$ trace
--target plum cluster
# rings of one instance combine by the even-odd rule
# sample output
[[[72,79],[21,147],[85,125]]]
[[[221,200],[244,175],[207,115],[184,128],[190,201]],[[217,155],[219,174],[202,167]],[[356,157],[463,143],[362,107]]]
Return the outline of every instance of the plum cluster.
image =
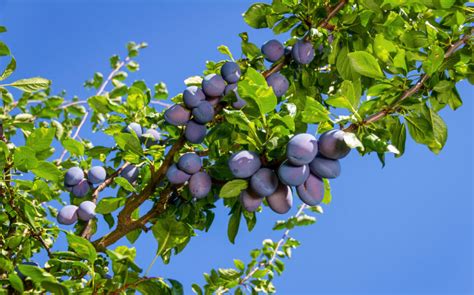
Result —
[[[315,55],[314,47],[311,42],[303,40],[298,40],[293,47],[284,47],[279,41],[274,39],[266,42],[261,46],[261,51],[267,61],[272,62],[276,62],[286,55],[291,57],[299,64],[309,64],[314,59]],[[276,96],[279,97],[283,96],[287,91],[289,87],[289,82],[285,76],[278,72],[276,72],[266,78],[267,83],[273,90]]]
[[[165,121],[174,126],[185,126],[185,138],[192,143],[198,144],[203,142],[207,132],[206,124],[214,119],[215,113],[215,106],[219,103],[223,96],[233,92],[238,100],[232,103],[235,108],[240,109],[245,105],[245,101],[238,96],[237,89],[237,83],[241,76],[241,70],[238,64],[234,62],[226,62],[221,68],[220,75],[216,74],[210,74],[204,77],[200,88],[196,86],[190,86],[185,89],[183,93],[183,104],[175,104],[165,111],[164,116]]]
[[[159,132],[157,130],[153,129],[147,129],[143,128],[140,124],[133,122],[129,124],[124,128],[125,133],[126,132],[131,133],[133,132],[147,148],[149,148],[154,145],[158,144],[161,137]]]
[[[340,130],[331,130],[322,134],[318,141],[313,135],[306,133],[298,134],[291,138],[287,145],[286,152],[286,158],[281,164],[276,172],[269,168],[263,167],[260,158],[256,153],[244,150],[234,154],[230,158],[228,164],[230,170],[236,178],[250,179],[248,188],[241,192],[240,199],[243,206],[247,211],[253,212],[259,207],[266,196],[269,207],[274,211],[281,214],[288,212],[293,203],[291,187],[295,187],[299,197],[306,205],[313,206],[320,204],[324,196],[324,187],[323,178],[333,179],[339,176],[341,171],[339,160],[347,155],[350,151],[344,140],[344,132]]]
[[[70,225],[75,223],[79,219],[84,221],[88,221],[96,216],[96,212],[95,214],[96,204],[90,201],[83,201],[79,206],[71,205],[67,205],[61,208],[57,215],[57,219],[58,223],[65,225]]]
[[[210,176],[205,172],[201,171],[202,165],[201,158],[196,153],[190,152],[182,155],[179,159],[177,163],[170,166],[166,174],[168,181],[173,184],[183,184],[188,182],[190,192],[193,197],[198,199],[203,198],[208,195],[211,189],[212,185],[212,181]]]
[[[82,169],[78,167],[71,167],[66,173],[64,179],[64,185],[66,190],[70,192],[77,197],[84,197],[88,193],[90,189],[93,184],[98,184],[106,180],[106,171],[103,167],[99,166],[94,166],[87,172],[87,179]]]

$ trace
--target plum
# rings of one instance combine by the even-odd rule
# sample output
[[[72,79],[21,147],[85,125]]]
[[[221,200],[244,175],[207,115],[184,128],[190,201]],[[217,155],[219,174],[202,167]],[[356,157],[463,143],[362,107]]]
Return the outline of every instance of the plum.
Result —
[[[179,104],[175,104],[169,108],[165,111],[164,116],[165,121],[172,125],[177,126],[184,126],[189,121],[191,114],[190,110],[187,109],[183,106]]]
[[[229,83],[234,83],[238,82],[241,76],[241,72],[240,68],[238,64],[234,62],[226,62],[221,68],[221,74],[224,80]]]
[[[78,218],[77,211],[78,211],[78,207],[74,205],[67,205],[63,207],[62,207],[58,213],[57,218],[58,223],[65,225],[70,225],[76,222]]]
[[[71,186],[67,185],[64,181],[64,189],[69,192],[73,192],[72,191],[73,186]]]
[[[324,195],[324,184],[322,180],[318,177],[312,174],[310,174],[307,180],[302,184],[297,187],[297,193],[301,200],[306,204],[310,206],[314,206],[320,204],[323,199]]]
[[[172,164],[168,169],[166,173],[166,176],[169,182],[173,184],[182,184],[189,180],[191,176],[191,175],[179,169],[176,164]]]
[[[236,178],[247,178],[252,176],[261,166],[261,162],[259,156],[255,153],[251,151],[244,150],[236,153],[231,156],[228,162],[228,166],[232,173]]]
[[[198,123],[194,120],[190,120],[186,126],[185,135],[186,139],[190,142],[193,143],[198,144],[203,142],[207,132],[206,126]]]
[[[262,45],[261,50],[266,60],[270,62],[275,62],[281,58],[284,54],[284,48],[282,44],[277,40],[272,39],[266,42]]]
[[[293,186],[297,186],[303,184],[309,176],[310,172],[308,165],[297,166],[291,165],[286,159],[281,165],[278,170],[278,174],[279,178],[284,184]]]
[[[335,160],[343,158],[351,151],[350,147],[345,143],[344,138],[344,131],[335,129],[333,129],[322,134],[319,139],[318,149],[320,154],[327,158]]]
[[[139,174],[139,170],[137,166],[131,164],[127,166],[120,172],[120,176],[128,180],[130,183],[134,183],[137,179]]]
[[[84,173],[82,169],[78,167],[73,167],[69,168],[65,175],[64,181],[67,186],[73,186],[77,184],[83,179],[84,179]]]
[[[248,190],[243,190],[240,194],[240,201],[244,209],[249,212],[253,212],[257,210],[260,206],[263,200],[263,198],[259,196],[250,190],[246,189]]]
[[[302,40],[298,40],[294,45],[292,49],[292,56],[295,61],[300,64],[308,64],[313,60],[315,55],[315,51],[313,46],[311,42],[306,41]]]
[[[140,124],[132,122],[133,123],[128,124],[126,128],[125,127],[125,132],[132,133],[132,132],[136,134],[139,139],[142,136],[143,132],[142,126]]]
[[[202,162],[200,157],[195,153],[189,152],[191,153],[186,153],[182,155],[178,161],[177,165],[179,169],[189,174],[193,174],[198,173],[202,166]]]
[[[207,101],[203,101],[196,107],[192,110],[193,119],[197,122],[201,124],[204,124],[211,121],[213,118],[215,113],[214,112],[214,108],[211,103]]]
[[[317,176],[330,179],[335,178],[339,176],[341,171],[341,166],[339,160],[335,160],[326,158],[321,155],[317,155],[309,165],[311,172]]]
[[[161,135],[157,130],[153,129],[149,129],[142,135],[143,141],[146,147],[149,148],[154,145],[158,144],[159,140],[161,139]]]
[[[97,184],[102,182],[105,181],[106,177],[106,170],[101,166],[93,166],[88,172],[88,181],[93,184]]]
[[[90,189],[90,185],[88,181],[85,179],[82,180],[72,188],[72,193],[77,197],[84,197],[88,193]]]
[[[274,92],[277,97],[280,97],[284,95],[287,91],[289,87],[289,83],[286,77],[279,73],[275,73],[271,75],[266,79],[268,86],[272,87]]]
[[[278,186],[279,181],[277,176],[274,171],[268,168],[261,168],[253,174],[250,180],[250,186],[252,189],[258,196],[263,197],[269,196],[275,192]]]
[[[206,76],[205,76],[202,82],[202,89],[204,93],[208,96],[214,97],[216,96],[220,96],[223,94],[226,84],[225,80],[220,75],[214,74],[210,74]]]
[[[237,100],[232,102],[232,107],[236,109],[241,109],[246,105],[246,101],[241,98],[238,93],[237,88],[237,84],[228,84],[225,89],[224,94],[224,95],[228,95],[231,92],[233,92]]]
[[[291,208],[293,203],[293,199],[291,187],[288,186],[281,183],[279,183],[277,190],[272,194],[266,197],[267,202],[270,208],[275,212],[280,214],[284,214],[288,212]]]
[[[221,96],[218,96],[214,97],[207,97],[206,101],[208,102],[214,107],[221,101],[222,97]]]
[[[308,164],[314,159],[317,154],[318,148],[318,144],[316,139],[312,134],[305,133],[295,135],[291,138],[287,145],[286,155],[289,162],[294,165],[297,166]]]
[[[189,181],[189,189],[192,196],[199,199],[206,197],[211,190],[212,186],[212,181],[210,176],[205,172],[198,172],[191,176],[190,180]]]
[[[189,86],[184,90],[183,95],[183,100],[185,105],[190,109],[194,108],[195,107],[206,98],[206,97],[202,89],[196,86]]]
[[[80,220],[87,221],[95,217],[96,213],[95,214],[96,204],[90,201],[83,201],[79,206],[77,211],[77,215]]]

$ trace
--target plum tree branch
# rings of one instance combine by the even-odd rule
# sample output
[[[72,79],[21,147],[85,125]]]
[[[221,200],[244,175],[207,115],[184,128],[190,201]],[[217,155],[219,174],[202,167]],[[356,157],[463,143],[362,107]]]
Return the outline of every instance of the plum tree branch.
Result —
[[[417,83],[403,93],[391,106],[368,117],[360,122],[353,123],[343,130],[349,132],[355,132],[359,127],[373,123],[383,118],[389,114],[397,111],[399,104],[408,98],[414,95],[423,88],[424,84],[431,76],[425,73],[421,75],[421,76]],[[474,33],[474,29],[471,29],[471,33],[466,33],[463,37],[453,44],[447,50],[444,55],[444,61],[450,57],[463,45],[467,43]]]

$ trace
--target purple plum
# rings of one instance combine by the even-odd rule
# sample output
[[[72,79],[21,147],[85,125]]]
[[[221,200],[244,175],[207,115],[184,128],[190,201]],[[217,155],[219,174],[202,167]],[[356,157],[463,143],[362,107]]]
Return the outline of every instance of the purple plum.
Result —
[[[106,170],[101,166],[93,166],[88,172],[88,181],[93,184],[97,184],[102,182],[105,181],[106,177]]]
[[[127,166],[120,172],[120,176],[128,180],[130,183],[134,183],[137,179],[139,174],[139,170],[137,166],[131,164]]]
[[[335,160],[343,158],[351,151],[350,147],[345,143],[344,138],[344,131],[335,129],[333,129],[322,134],[319,139],[319,145],[318,143],[319,153],[324,157]]]
[[[278,170],[278,174],[280,181],[287,185],[296,186],[303,184],[309,176],[310,172],[308,165],[297,166],[291,165],[286,159],[281,165]]]
[[[302,40],[298,40],[294,45],[292,49],[292,56],[295,61],[300,64],[308,64],[313,60],[315,55],[315,51],[313,46],[311,42],[306,41]]]
[[[159,140],[161,139],[161,135],[157,130],[153,129],[147,129],[145,133],[144,133],[142,137],[146,147],[149,148],[154,145],[158,144]]]
[[[132,132],[136,134],[139,139],[142,136],[143,132],[143,130],[140,124],[132,122],[133,123],[128,124],[126,128],[125,129],[126,132],[131,133],[133,133]]]
[[[246,101],[241,98],[238,93],[237,88],[237,84],[228,84],[225,89],[224,94],[225,95],[227,95],[232,92],[235,96],[237,100],[232,102],[232,107],[236,109],[241,109],[246,105]]]
[[[320,204],[323,199],[324,195],[324,184],[322,180],[318,177],[310,174],[307,180],[302,184],[297,187],[297,193],[301,200],[306,204],[310,206],[314,206]]]
[[[277,97],[280,97],[284,95],[287,91],[289,87],[289,82],[286,77],[279,73],[275,73],[271,75],[266,79],[268,86],[272,87],[274,92]]]
[[[277,190],[272,194],[266,197],[267,202],[270,208],[275,212],[280,214],[284,214],[288,212],[291,208],[293,203],[293,199],[291,187],[288,186],[281,183],[279,183]]]
[[[186,139],[190,142],[193,143],[198,144],[203,142],[207,132],[206,126],[198,123],[194,120],[190,120],[186,126],[185,135]]]
[[[77,215],[80,220],[87,221],[95,217],[96,213],[95,214],[96,204],[90,201],[83,201],[79,206],[77,211]]]
[[[206,97],[202,89],[196,86],[189,86],[184,90],[183,95],[183,100],[185,105],[190,109],[194,108],[195,107],[206,98]]]
[[[187,109],[183,106],[179,104],[175,104],[165,111],[164,116],[165,121],[172,125],[177,126],[184,126],[190,120],[191,112],[191,111]]]
[[[279,182],[276,173],[272,170],[268,168],[261,168],[253,174],[250,180],[250,186],[253,191],[260,197],[264,197],[268,196],[272,194],[276,191]]]
[[[221,96],[218,96],[214,97],[207,97],[206,101],[207,101],[214,107],[221,101],[222,97]]]
[[[79,183],[85,177],[82,169],[78,167],[73,167],[69,168],[65,175],[64,181],[67,186],[73,186]]]
[[[206,76],[205,76],[202,82],[202,89],[204,93],[208,96],[214,97],[216,96],[220,96],[223,94],[226,84],[225,80],[220,75],[214,74],[210,74]]]
[[[182,155],[178,161],[177,165],[179,169],[189,174],[193,174],[198,173],[202,166],[202,162],[200,157],[195,153],[190,152]]]
[[[263,198],[259,196],[250,190],[246,189],[248,190],[243,190],[240,194],[240,201],[244,209],[249,212],[255,212],[260,206],[262,204]]]
[[[236,178],[247,178],[252,176],[261,166],[261,162],[259,157],[256,153],[251,151],[244,150],[236,153],[231,156],[228,162],[229,169]]]
[[[73,205],[67,205],[63,207],[62,207],[58,213],[57,218],[58,223],[65,225],[70,225],[76,222],[78,218],[77,212],[78,208],[77,206]]]
[[[204,124],[210,122],[213,118],[215,113],[214,112],[214,108],[211,103],[207,101],[203,101],[196,107],[192,110],[193,119],[197,122],[201,124]]]
[[[207,196],[211,190],[212,186],[212,181],[210,176],[205,172],[198,172],[191,176],[191,177],[189,181],[189,188],[191,195],[195,198],[199,199],[203,198]]]
[[[286,155],[289,162],[294,165],[297,166],[308,164],[314,159],[317,154],[318,148],[318,144],[316,139],[313,135],[306,133],[302,133],[296,135],[291,138],[287,145]]]
[[[238,82],[241,76],[241,72],[240,68],[238,64],[234,62],[226,62],[221,68],[221,74],[224,80],[229,83],[234,83]]]
[[[262,45],[261,50],[266,60],[270,62],[275,62],[281,58],[284,54],[284,48],[282,44],[277,40],[272,39],[266,42]]]
[[[74,186],[73,185],[72,193],[77,197],[82,197],[86,196],[90,189],[90,185],[88,181],[85,179],[84,179],[79,182],[79,183]]]
[[[185,172],[179,169],[176,164],[172,164],[169,168],[166,173],[166,176],[169,182],[173,184],[182,184],[189,180],[191,176]]]
[[[315,175],[320,177],[321,178],[326,178],[330,179],[335,178],[339,176],[341,172],[341,166],[339,160],[335,160],[326,158],[321,155],[317,155],[309,165],[311,172]]]

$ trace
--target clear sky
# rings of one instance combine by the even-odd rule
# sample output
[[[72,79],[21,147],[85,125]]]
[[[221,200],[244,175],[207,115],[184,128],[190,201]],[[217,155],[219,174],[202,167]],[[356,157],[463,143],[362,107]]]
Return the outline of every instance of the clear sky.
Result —
[[[442,114],[449,128],[449,136],[445,149],[437,156],[408,139],[405,156],[399,160],[388,155],[386,167],[382,169],[375,155],[361,157],[354,151],[342,162],[343,170],[341,177],[332,183],[333,200],[315,225],[295,230],[294,235],[303,243],[286,266],[283,276],[274,280],[279,294],[473,294],[473,148],[473,87],[465,82],[458,86],[465,105],[455,112],[444,110]],[[53,92],[67,90],[68,98],[77,95],[84,99],[94,94],[82,88],[83,82],[91,77],[94,71],[107,71],[109,56],[115,53],[123,54],[126,41],[147,41],[150,45],[140,56],[141,71],[133,75],[131,79],[143,79],[151,85],[164,80],[172,96],[183,90],[185,77],[201,73],[206,61],[224,58],[216,49],[221,44],[227,44],[237,57],[241,54],[238,33],[248,30],[251,40],[260,45],[272,36],[269,30],[252,30],[242,21],[241,14],[252,1],[80,1],[0,0],[0,24],[8,27],[9,32],[0,36],[10,47],[17,60],[18,70],[11,79],[40,76],[53,80]],[[259,222],[253,232],[248,233],[243,223],[235,246],[229,243],[226,236],[227,210],[220,206],[216,211],[216,219],[209,233],[199,233],[181,254],[172,258],[170,265],[164,266],[159,260],[149,274],[177,279],[185,285],[186,293],[191,293],[190,285],[194,282],[203,283],[202,273],[214,267],[230,267],[233,257],[248,261],[248,250],[259,247],[262,240],[269,237],[277,239],[282,234],[271,231],[272,223],[280,217],[268,210],[258,216]],[[146,269],[156,250],[156,244],[150,232],[137,240],[138,264]]]

